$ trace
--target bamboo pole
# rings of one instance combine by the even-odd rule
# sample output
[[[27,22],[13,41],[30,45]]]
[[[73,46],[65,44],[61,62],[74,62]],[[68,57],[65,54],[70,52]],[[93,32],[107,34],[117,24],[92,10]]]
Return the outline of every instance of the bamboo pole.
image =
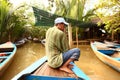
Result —
[[[77,49],[78,47],[78,27],[76,27],[76,37]]]
[[[68,35],[69,43],[69,47],[72,48],[73,41],[72,40],[72,29],[71,24],[69,24],[68,29]]]

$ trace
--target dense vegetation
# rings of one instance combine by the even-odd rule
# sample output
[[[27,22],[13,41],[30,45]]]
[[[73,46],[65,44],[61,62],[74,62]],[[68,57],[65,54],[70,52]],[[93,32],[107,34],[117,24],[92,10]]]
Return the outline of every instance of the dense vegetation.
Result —
[[[45,7],[42,3],[40,7],[40,3],[32,5],[28,5],[25,3],[19,6],[20,7],[13,8],[13,4],[12,4],[7,0],[0,0],[0,23],[0,43],[8,41],[10,41],[14,42],[22,38],[31,36],[33,38],[35,37],[41,39],[45,38],[45,33],[48,28],[49,27],[40,26],[35,27],[34,24],[35,24],[34,17],[34,13],[32,12],[28,12],[30,8],[32,11],[32,6],[51,12],[54,6],[56,9],[54,12],[54,14],[60,15],[64,17],[66,17],[80,21],[85,22],[92,22],[93,19],[98,18],[99,20],[96,24],[101,27],[102,26],[103,28],[103,24],[105,25],[103,29],[105,29],[106,33],[113,36],[112,39],[119,39],[120,29],[120,1],[118,0],[102,0],[104,1],[98,0],[99,2],[94,8],[87,10],[86,11],[86,6],[88,2],[88,0],[49,0],[49,6]],[[78,35],[81,40],[84,35],[84,31],[87,29],[75,26],[73,28],[73,39],[75,39],[76,30],[78,30]],[[118,36],[117,38],[112,35],[116,35]],[[94,38],[93,36],[92,38]]]

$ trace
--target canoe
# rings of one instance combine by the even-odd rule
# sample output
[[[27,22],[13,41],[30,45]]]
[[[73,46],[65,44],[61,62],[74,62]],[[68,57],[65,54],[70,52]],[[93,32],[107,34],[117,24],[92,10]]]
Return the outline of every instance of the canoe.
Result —
[[[28,67],[19,73],[10,80],[90,80],[90,78],[79,68],[73,63],[70,63],[74,65],[74,67],[72,69],[74,73],[75,74],[69,74],[63,71],[61,71],[58,69],[54,69],[48,66],[47,61],[47,59],[46,56],[43,57]]]
[[[113,41],[108,41],[104,40],[104,43],[108,45],[108,46],[112,46],[119,47],[120,49],[120,44],[119,43],[111,42]]]
[[[7,42],[0,45],[0,77],[3,73],[8,67],[12,61],[16,52],[17,48],[16,48],[15,44],[14,44],[11,42]]]
[[[14,44],[18,47],[18,48],[22,46],[28,41],[27,38],[24,38],[20,40],[15,42]]]
[[[103,43],[97,42],[91,42],[91,47],[96,56],[103,62],[117,71],[120,72],[120,50],[119,52],[120,48],[115,46],[117,48],[112,49],[111,46],[109,49],[109,45],[107,46],[108,45]]]
[[[40,40],[37,38],[33,38],[33,42],[38,43],[40,43]]]
[[[45,45],[46,39],[42,39],[44,40],[41,40],[41,43],[44,47]]]

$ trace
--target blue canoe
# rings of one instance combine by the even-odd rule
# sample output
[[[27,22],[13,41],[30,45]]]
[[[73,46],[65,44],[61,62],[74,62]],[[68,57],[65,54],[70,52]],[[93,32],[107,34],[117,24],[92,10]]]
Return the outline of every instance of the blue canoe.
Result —
[[[34,72],[40,69],[40,67],[44,65],[45,63],[46,61],[47,63],[47,59],[46,56],[42,58],[37,61],[28,67],[24,70],[22,71],[12,78],[12,80],[90,80],[90,78],[81,70],[73,63],[70,63],[74,65],[73,69],[72,69],[75,74],[76,75],[80,78],[69,77],[65,77],[55,76],[51,76],[45,75],[47,76],[43,75],[35,75]],[[59,71],[56,73],[58,74],[61,72]],[[48,70],[47,71],[43,71],[43,72],[47,72]],[[44,66],[43,68],[45,68]],[[50,72],[52,72],[51,70]]]
[[[7,42],[0,45],[0,77],[2,75],[4,71],[8,68],[9,64],[11,63],[13,59],[17,49],[15,45],[16,44],[14,44],[11,42]]]

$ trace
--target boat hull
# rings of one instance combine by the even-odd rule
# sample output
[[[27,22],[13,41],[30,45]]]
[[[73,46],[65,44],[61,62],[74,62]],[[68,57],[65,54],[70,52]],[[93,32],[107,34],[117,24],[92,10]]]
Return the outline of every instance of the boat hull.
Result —
[[[9,42],[7,42],[1,45],[0,46],[0,54],[4,54],[3,53],[6,55],[2,56],[4,55],[0,56],[0,59],[2,59],[4,60],[0,62],[0,77],[8,67],[12,61],[16,52],[17,48],[16,47],[13,43]],[[4,45],[5,45],[5,46],[4,47]],[[6,47],[6,45],[7,45],[7,46]],[[9,47],[9,45],[10,45],[10,46]]]
[[[72,69],[75,74],[76,75],[78,76],[78,78],[75,78],[75,77],[61,77],[59,75],[56,76],[54,75],[54,76],[51,76],[52,74],[57,73],[57,74],[62,73],[60,71],[54,70],[54,73],[50,73],[50,75],[41,75],[40,74],[38,75],[36,73],[38,73],[37,71],[39,71],[39,69],[41,69],[41,66],[43,66],[43,68],[45,68],[45,66],[42,65],[45,64],[47,62],[47,59],[46,56],[40,59],[34,63],[30,66],[15,76],[15,77],[12,78],[12,80],[22,80],[25,79],[25,80],[34,80],[34,79],[37,79],[37,80],[48,80],[49,79],[49,80],[59,80],[60,79],[60,80],[90,80],[89,77],[73,63],[70,63],[74,65],[73,69]],[[45,70],[39,72],[43,72],[44,73],[44,72],[53,72],[52,70],[54,69],[50,69],[49,71],[48,68],[46,68],[47,70],[45,71]],[[47,65],[47,64],[46,64]],[[36,73],[35,73],[36,72]],[[65,74],[65,73],[64,74]]]
[[[29,75],[25,77],[24,80],[36,80],[34,79],[41,80],[85,80],[81,78],[79,78],[79,79],[67,77],[56,77],[52,76],[54,77],[48,76],[37,76],[33,75]]]
[[[97,50],[96,46],[95,45],[97,44],[91,43],[91,47],[96,56],[103,62],[113,68],[119,72],[120,72],[120,61],[115,59],[116,58],[114,58],[103,53]]]
[[[17,47],[17,48],[21,47],[27,42],[28,42],[27,38],[23,38],[23,39],[18,41],[14,43]]]

